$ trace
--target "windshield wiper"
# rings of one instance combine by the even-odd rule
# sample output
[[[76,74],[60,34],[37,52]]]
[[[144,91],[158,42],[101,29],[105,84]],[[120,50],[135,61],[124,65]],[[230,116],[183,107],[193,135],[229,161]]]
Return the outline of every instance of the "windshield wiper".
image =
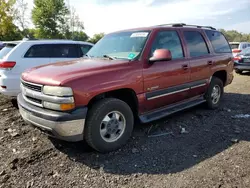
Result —
[[[107,55],[103,55],[104,58],[109,58],[110,60],[114,60],[118,58]]]

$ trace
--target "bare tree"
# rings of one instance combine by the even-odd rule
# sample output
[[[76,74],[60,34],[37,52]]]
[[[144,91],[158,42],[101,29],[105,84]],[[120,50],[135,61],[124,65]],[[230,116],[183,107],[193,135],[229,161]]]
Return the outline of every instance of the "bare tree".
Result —
[[[16,0],[16,4],[15,19],[17,24],[21,29],[23,31],[28,28],[30,18],[28,16],[28,3],[23,0]]]

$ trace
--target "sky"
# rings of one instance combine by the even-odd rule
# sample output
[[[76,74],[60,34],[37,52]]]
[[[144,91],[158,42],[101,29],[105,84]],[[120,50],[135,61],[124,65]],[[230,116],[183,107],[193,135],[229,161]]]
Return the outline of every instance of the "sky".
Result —
[[[250,33],[250,0],[237,0],[239,1],[231,0],[68,0],[72,6],[74,6],[81,19],[84,23],[85,31],[90,37],[97,33],[103,32],[107,34],[114,31],[139,27],[170,23],[181,23],[203,25],[209,25],[218,28],[222,28],[227,30],[234,29],[244,33]],[[30,10],[33,6],[33,0],[28,0]]]

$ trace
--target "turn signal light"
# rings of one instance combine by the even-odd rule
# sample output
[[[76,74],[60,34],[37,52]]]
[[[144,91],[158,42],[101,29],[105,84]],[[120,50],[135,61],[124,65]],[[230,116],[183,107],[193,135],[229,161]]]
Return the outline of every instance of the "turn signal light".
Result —
[[[62,111],[64,111],[71,110],[75,108],[75,104],[73,103],[69,104],[60,104],[60,107]]]

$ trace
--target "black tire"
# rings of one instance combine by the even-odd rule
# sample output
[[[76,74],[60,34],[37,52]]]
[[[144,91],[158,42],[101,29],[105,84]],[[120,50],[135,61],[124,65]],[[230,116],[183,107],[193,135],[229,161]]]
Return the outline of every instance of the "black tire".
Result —
[[[237,69],[234,71],[238,74],[242,74],[244,72],[242,71]]]
[[[133,113],[131,109],[128,105],[128,104],[118,99],[112,98],[107,98],[99,101],[92,106],[88,113],[85,127],[84,134],[86,141],[92,148],[102,153],[104,153],[114,151],[118,149],[127,143],[127,142],[131,136],[133,130],[134,122],[134,118]],[[100,131],[101,127],[101,123],[105,116],[111,112],[114,112],[112,111],[116,111],[122,114],[126,122],[125,124],[125,128],[123,132],[117,140],[113,142],[107,142],[101,135]]]
[[[210,109],[215,109],[219,107],[221,99],[224,93],[224,88],[223,81],[220,79],[216,77],[212,77],[212,79],[210,83],[209,87],[205,96],[207,107]],[[217,93],[220,93],[220,96],[217,102],[216,102],[212,96],[213,90],[216,86],[216,90],[219,86],[220,91]]]

